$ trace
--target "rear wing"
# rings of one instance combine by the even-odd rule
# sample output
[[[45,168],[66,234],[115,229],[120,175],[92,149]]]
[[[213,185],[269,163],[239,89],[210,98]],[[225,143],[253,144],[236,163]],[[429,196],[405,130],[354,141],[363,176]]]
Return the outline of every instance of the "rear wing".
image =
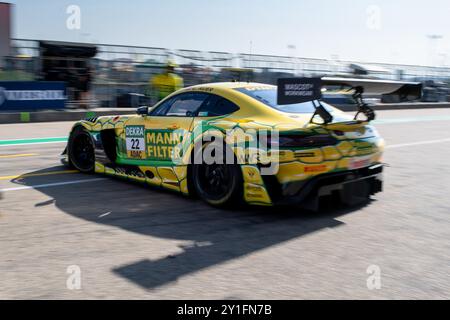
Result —
[[[375,113],[363,100],[362,94],[397,96],[404,101],[412,101],[420,98],[422,93],[422,84],[414,82],[407,82],[384,80],[349,78],[327,77],[321,78],[286,78],[278,79],[278,90],[277,104],[282,105],[300,103],[311,101],[317,109],[311,120],[311,123],[317,114],[323,119],[323,123],[326,124],[332,121],[333,117],[320,103],[322,96],[322,92],[330,88],[345,90],[352,93],[352,96],[356,103],[358,109],[354,119],[356,120],[360,114],[364,114],[368,118],[364,121],[370,121],[375,119]]]
[[[362,93],[369,95],[394,96],[398,98],[398,101],[411,101],[420,99],[422,95],[422,83],[418,82],[408,82],[385,80],[367,79],[332,77],[322,77],[322,91],[327,89],[330,87],[338,87],[343,90],[353,91],[362,90]]]

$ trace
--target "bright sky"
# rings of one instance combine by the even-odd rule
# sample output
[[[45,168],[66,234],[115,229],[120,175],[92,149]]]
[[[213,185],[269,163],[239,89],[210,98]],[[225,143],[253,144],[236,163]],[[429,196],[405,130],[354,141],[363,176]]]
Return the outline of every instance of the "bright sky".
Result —
[[[290,0],[91,0],[18,0],[9,2],[15,3],[15,20],[13,36],[23,38],[74,41],[150,46],[174,49],[190,49],[235,52],[250,52],[250,42],[254,53],[285,55],[294,55],[303,57],[326,58],[338,57],[342,60],[444,65],[450,65],[450,46],[450,2],[445,0]],[[69,30],[66,26],[67,15],[66,10],[69,5],[78,5],[81,10],[81,30]],[[442,39],[433,41],[426,37],[432,34],[443,35]],[[296,47],[288,50],[288,45]]]

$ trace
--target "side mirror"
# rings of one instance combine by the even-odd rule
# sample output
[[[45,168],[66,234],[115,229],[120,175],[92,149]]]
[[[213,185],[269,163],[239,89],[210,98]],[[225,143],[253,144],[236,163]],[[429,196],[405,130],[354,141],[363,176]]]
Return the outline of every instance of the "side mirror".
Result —
[[[139,115],[143,115],[141,116],[148,115],[149,108],[146,106],[140,106],[142,107],[138,107],[136,113]]]

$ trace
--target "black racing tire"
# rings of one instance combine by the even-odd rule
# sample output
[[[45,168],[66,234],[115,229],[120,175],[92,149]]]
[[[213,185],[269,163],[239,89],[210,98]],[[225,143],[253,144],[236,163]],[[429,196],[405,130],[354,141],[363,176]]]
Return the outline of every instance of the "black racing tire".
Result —
[[[90,134],[85,128],[81,127],[76,127],[71,133],[69,138],[67,150],[68,154],[69,165],[83,173],[93,173],[95,170],[95,149],[94,144],[92,138]]]
[[[238,165],[235,160],[233,164],[219,163],[208,164],[204,163],[198,164],[193,163],[190,171],[191,175],[190,179],[191,185],[194,189],[196,195],[200,197],[205,202],[215,207],[230,208],[243,204],[243,180],[242,173],[239,163]],[[201,150],[203,151],[206,145],[205,144]]]

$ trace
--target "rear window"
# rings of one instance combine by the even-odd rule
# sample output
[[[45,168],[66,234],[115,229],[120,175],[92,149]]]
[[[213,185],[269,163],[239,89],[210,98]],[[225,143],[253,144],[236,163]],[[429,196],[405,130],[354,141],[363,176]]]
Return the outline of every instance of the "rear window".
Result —
[[[210,117],[226,115],[233,113],[239,110],[239,107],[230,101],[224,98],[214,95],[210,95],[210,98],[203,104],[198,113],[198,117]]]
[[[239,88],[234,90],[236,90],[245,94],[265,104],[270,107],[283,112],[290,113],[315,113],[315,108],[312,102],[307,102],[295,104],[283,105],[277,105],[277,92],[276,88],[270,89],[272,88],[257,90],[243,88]],[[333,107],[322,101],[321,100],[321,104],[330,112],[334,112]]]

